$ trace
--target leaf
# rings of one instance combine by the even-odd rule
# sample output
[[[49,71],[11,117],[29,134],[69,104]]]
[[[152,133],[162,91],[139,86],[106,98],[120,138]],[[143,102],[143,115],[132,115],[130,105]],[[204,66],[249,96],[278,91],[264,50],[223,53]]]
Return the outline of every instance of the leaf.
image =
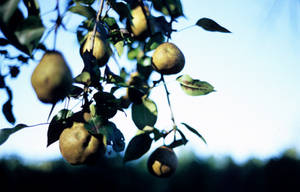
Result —
[[[9,41],[8,40],[4,38],[0,38],[0,46],[4,46],[9,45]]]
[[[208,31],[215,32],[231,33],[230,31],[225,28],[221,26],[213,20],[208,18],[202,18],[200,19],[196,22],[197,27],[198,26],[199,26]]]
[[[154,8],[158,11],[162,12],[165,15],[169,15],[174,18],[176,18],[182,16],[183,16],[183,12],[181,2],[180,0],[152,0]]]
[[[91,76],[89,72],[85,71],[83,71],[83,72],[76,77],[75,76],[74,82],[77,83],[83,84],[88,86],[89,85],[91,84]]]
[[[85,127],[91,134],[96,135],[102,134],[103,135],[106,137],[107,143],[108,145],[112,145],[114,151],[119,152],[123,151],[125,147],[125,141],[124,137],[122,133],[116,126],[113,122],[111,122],[104,120],[99,116],[93,116],[86,124],[85,122]]]
[[[142,130],[145,126],[154,126],[157,120],[157,107],[155,103],[151,100],[147,98],[145,99],[143,99],[143,103],[141,104],[133,104],[132,107],[132,119],[137,127],[137,128]]]
[[[207,82],[198,80],[199,79],[193,79],[188,75],[184,75],[180,76],[176,79],[180,84],[183,91],[188,95],[193,96],[197,96],[206,95],[210,93],[215,91],[213,86],[211,85]]]
[[[120,17],[119,19],[121,22],[125,19],[127,18],[128,19],[131,21],[132,17],[129,6],[126,4],[122,2],[119,2],[109,1],[112,8],[118,13]]]
[[[1,12],[0,17],[0,23],[2,22],[4,23],[8,23],[11,18],[16,10],[18,6],[19,2],[19,0],[5,0],[1,2],[0,11]]]
[[[145,50],[146,52],[156,49],[159,45],[163,43],[165,39],[163,35],[161,34],[163,33],[156,33],[155,35],[151,37],[149,41],[147,42],[145,46]]]
[[[28,49],[29,53],[30,54],[31,54],[33,50],[37,47],[41,38],[42,37],[45,30],[45,29],[39,16],[30,16],[24,20],[18,27],[15,32],[15,34],[20,44],[24,46]]]
[[[85,6],[78,4],[75,5],[68,10],[74,13],[78,14],[87,18],[88,19],[94,19],[96,16],[96,12],[93,8],[89,6]]]
[[[124,49],[124,41],[119,41],[115,44],[114,45],[115,47],[119,56],[121,57],[122,54]]]
[[[207,143],[203,136],[195,129],[185,123],[180,123],[182,124],[190,131],[195,134],[206,144],[207,144]]]
[[[23,124],[19,124],[17,125],[13,128],[6,128],[0,129],[0,145],[1,145],[8,139],[10,135],[26,127],[28,127],[27,125]]]
[[[181,139],[173,141],[169,146],[168,144],[168,147],[173,149],[174,148],[184,145],[188,142],[187,141],[183,139]]]
[[[27,9],[28,13],[28,15],[33,16],[31,15],[38,16],[39,16],[40,13],[38,1],[36,0],[23,0],[24,3]]]
[[[4,76],[0,75],[0,89],[3,88],[7,87],[6,86]]]
[[[60,135],[63,130],[69,126],[73,126],[69,124],[72,123],[67,120],[72,117],[73,113],[71,110],[64,109],[60,111],[52,118],[52,119],[49,125],[47,135],[47,147],[58,140]]]
[[[185,145],[188,141],[183,133],[180,129],[176,128],[176,131],[178,131],[184,144]]]
[[[70,92],[68,96],[70,97],[77,98],[82,94],[84,90],[80,87],[76,86],[73,85]]]
[[[139,158],[143,156],[150,148],[152,143],[152,139],[150,138],[149,134],[145,133],[137,135],[136,136],[132,138],[128,145],[126,150],[125,153],[123,161],[125,162],[138,159]]]
[[[90,5],[94,3],[96,1],[94,0],[73,0],[73,2],[77,3],[81,3]]]
[[[12,107],[13,107],[11,103],[11,100],[8,100],[2,107],[2,111],[4,115],[8,122],[11,122],[9,123],[14,124],[15,122],[16,121],[12,111]]]

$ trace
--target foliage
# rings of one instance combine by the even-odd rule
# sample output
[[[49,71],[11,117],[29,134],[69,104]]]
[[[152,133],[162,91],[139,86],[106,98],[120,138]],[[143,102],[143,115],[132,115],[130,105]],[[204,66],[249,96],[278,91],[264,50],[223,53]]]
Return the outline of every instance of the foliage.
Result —
[[[129,74],[125,67],[119,63],[120,71],[117,75],[111,71],[109,65],[101,66],[95,65],[97,58],[93,54],[94,40],[90,50],[85,52],[81,49],[81,54],[84,64],[82,72],[74,78],[73,88],[66,99],[74,98],[83,102],[81,111],[71,111],[69,106],[61,111],[53,117],[49,125],[48,134],[48,146],[57,141],[61,132],[75,121],[85,122],[85,128],[93,135],[103,134],[107,139],[107,143],[117,152],[123,151],[125,146],[123,134],[110,119],[119,111],[125,111],[130,105],[132,114],[132,119],[138,129],[137,135],[131,139],[125,152],[124,162],[137,159],[144,155],[151,147],[151,143],[165,138],[170,134],[179,135],[168,147],[174,148],[188,143],[184,133],[176,123],[172,110],[167,86],[163,76],[158,80],[154,80],[149,77],[155,70],[152,66],[151,54],[160,44],[171,41],[172,32],[179,32],[171,26],[179,18],[184,16],[181,0],[165,0],[161,1],[153,0],[140,0],[136,1],[128,0],[123,1],[111,0],[101,1],[100,6],[96,0],[69,0],[66,5],[64,14],[60,13],[59,0],[54,11],[58,14],[53,28],[44,25],[38,5],[45,2],[34,0],[3,0],[0,5],[0,27],[4,36],[0,38],[1,54],[4,59],[11,59],[19,61],[20,65],[8,66],[9,74],[0,74],[0,89],[6,89],[8,100],[1,108],[8,122],[15,124],[16,120],[13,114],[13,108],[12,104],[13,94],[6,82],[7,77],[17,78],[21,66],[30,60],[34,60],[36,51],[46,52],[52,49],[43,43],[52,31],[57,37],[59,28],[67,30],[63,20],[66,13],[80,15],[84,19],[78,26],[75,34],[81,47],[86,42],[86,36],[89,31],[93,32],[92,39],[94,39],[96,32],[100,34],[101,40],[108,43],[107,54],[117,61],[119,56],[126,54],[129,60],[136,63],[136,71]],[[164,85],[168,102],[172,115],[173,124],[169,130],[162,130],[155,126],[158,114],[156,103],[149,98],[152,90],[160,83]],[[192,96],[206,95],[214,91],[214,87],[207,82],[192,78],[188,75],[181,75],[176,79],[186,94]],[[131,10],[140,5],[146,20],[147,30],[140,35],[136,36],[132,33],[131,26],[133,22]],[[231,32],[207,17],[198,20],[194,26],[198,26],[208,31]],[[32,127],[19,124],[12,128],[5,128],[0,130],[0,139],[2,145],[9,135],[24,127]],[[206,144],[205,138],[196,130],[186,123],[182,123],[191,133],[195,134]],[[9,51],[5,48],[9,45],[15,47],[20,54],[15,57],[11,57]],[[115,92],[119,89],[128,89],[128,93],[134,93],[117,98]],[[81,117],[85,113],[89,113],[92,117],[87,122]],[[18,7],[21,2],[25,4],[26,10],[22,10]],[[137,74],[138,80],[130,80],[132,74]],[[110,92],[104,92],[109,86]],[[53,43],[55,51],[56,38]],[[130,96],[140,97],[136,100]]]

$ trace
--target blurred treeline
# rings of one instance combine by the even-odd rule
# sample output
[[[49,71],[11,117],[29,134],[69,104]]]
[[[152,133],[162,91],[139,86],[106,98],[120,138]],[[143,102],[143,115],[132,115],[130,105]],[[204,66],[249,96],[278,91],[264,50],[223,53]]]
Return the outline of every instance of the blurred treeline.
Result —
[[[170,192],[177,191],[188,192],[192,191],[211,192],[217,191],[238,192],[282,191],[283,192],[300,191],[300,160],[289,152],[287,152],[281,156],[264,161],[252,159],[243,164],[237,164],[229,158],[220,161],[212,157],[207,159],[202,159],[192,155],[188,157],[181,157],[179,160],[179,166],[175,175],[170,178],[164,179],[157,178],[149,174],[145,165],[146,159],[124,165],[122,163],[121,157],[102,159],[97,165],[81,166],[73,166],[69,165],[63,160],[58,160],[50,162],[34,163],[23,163],[21,159],[15,158],[0,159],[0,191],[36,191],[45,192],[64,191],[68,192],[79,191],[84,192],[93,191],[122,192],[120,191],[143,192]]]

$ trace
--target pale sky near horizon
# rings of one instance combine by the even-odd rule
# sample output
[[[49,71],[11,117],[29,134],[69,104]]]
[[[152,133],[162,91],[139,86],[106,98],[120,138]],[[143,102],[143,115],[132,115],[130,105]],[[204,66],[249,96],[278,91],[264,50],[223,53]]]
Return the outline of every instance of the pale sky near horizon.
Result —
[[[232,34],[214,33],[205,31],[198,27],[195,27],[173,34],[171,42],[175,43],[184,53],[186,60],[186,65],[182,73],[166,78],[177,123],[185,122],[199,131],[207,139],[208,145],[203,144],[195,135],[187,134],[188,143],[186,147],[181,147],[175,151],[192,150],[201,157],[213,156],[218,157],[230,156],[238,162],[243,162],[252,157],[264,159],[280,155],[285,149],[294,148],[300,153],[300,142],[298,138],[300,134],[300,89],[298,83],[300,79],[300,37],[300,0],[243,0],[229,0],[225,1],[217,0],[204,1],[182,0],[183,7],[186,18],[181,18],[174,26],[177,30],[193,24],[202,17],[208,17],[230,30]],[[22,130],[11,136],[6,143],[0,146],[0,158],[14,153],[28,160],[45,160],[60,157],[58,142],[46,149],[47,131],[46,125]],[[30,84],[30,76],[36,64],[32,62],[28,66],[24,66],[18,79],[9,81],[14,93],[14,110],[17,122],[31,125],[45,122],[51,106],[42,104],[36,98]],[[76,36],[71,33],[62,33],[58,38],[57,49],[64,53],[67,61],[72,69],[73,75],[77,75],[81,70],[83,64],[80,57],[76,40]],[[217,91],[206,96],[192,97],[184,94],[175,80],[180,74],[188,74],[197,79],[207,81],[213,85]],[[158,106],[158,121],[155,127],[162,128],[168,128],[171,124],[167,102],[162,85],[153,90],[151,97]],[[123,133],[127,142],[134,136],[136,129],[130,119],[129,110],[126,117],[122,112],[115,118],[117,126]],[[0,112],[0,128],[11,127]],[[55,5],[41,5],[42,13],[50,11]],[[6,101],[6,93],[0,89],[0,105]],[[68,25],[72,26],[72,18],[66,18]],[[125,56],[119,61],[126,62]],[[115,65],[111,58],[110,65]],[[162,144],[161,142],[151,148]],[[183,126],[182,130],[186,132]]]

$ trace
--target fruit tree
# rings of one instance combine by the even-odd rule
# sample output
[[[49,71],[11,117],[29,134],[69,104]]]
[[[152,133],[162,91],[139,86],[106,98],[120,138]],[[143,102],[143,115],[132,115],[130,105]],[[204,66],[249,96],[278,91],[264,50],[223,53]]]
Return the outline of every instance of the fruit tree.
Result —
[[[25,128],[34,127],[25,124],[26,122],[16,123],[12,102],[13,92],[6,80],[7,77],[16,78],[21,71],[22,65],[31,60],[37,64],[31,76],[31,83],[38,100],[52,106],[49,117],[47,140],[48,146],[58,141],[61,154],[67,162],[74,165],[96,163],[98,158],[105,156],[107,146],[111,146],[115,152],[124,152],[124,162],[138,159],[148,152],[153,142],[172,137],[171,142],[166,142],[149,156],[148,167],[150,173],[159,177],[169,177],[175,172],[177,165],[177,158],[173,148],[185,145],[188,141],[181,127],[197,135],[202,141],[207,142],[196,129],[185,123],[178,124],[174,116],[165,76],[178,74],[177,81],[188,97],[206,95],[214,91],[214,87],[207,82],[194,79],[186,74],[179,74],[186,65],[193,65],[186,62],[183,50],[172,42],[172,34],[180,32],[171,25],[184,15],[181,0],[66,0],[63,4],[56,0],[56,7],[52,12],[57,13],[54,19],[54,26],[44,26],[39,5],[48,1],[28,0],[3,0],[0,4],[0,28],[2,33],[0,40],[1,67],[0,74],[0,88],[6,91],[8,99],[2,106],[2,111],[7,121],[11,123],[13,127],[0,129],[0,144],[4,143],[10,135],[19,130]],[[84,21],[78,21],[75,33],[80,49],[73,54],[80,54],[84,64],[81,73],[72,75],[70,67],[64,57],[63,50],[56,50],[56,37],[60,35],[60,30],[67,30],[65,18],[66,13],[81,15]],[[163,85],[166,95],[166,101],[170,109],[171,122],[168,131],[155,126],[158,114],[155,99],[150,99],[151,91],[159,85]],[[116,113],[130,111],[132,119],[137,129],[137,135],[130,139],[125,149],[125,137],[112,120]],[[231,33],[210,18],[200,18],[193,26],[201,27],[205,30],[215,32]],[[129,62],[134,64],[134,71],[126,69],[126,65],[119,63],[119,56],[126,54]],[[52,114],[54,108],[58,102],[66,102],[65,106],[56,114]],[[72,100],[81,101],[80,109],[75,111],[68,101]],[[108,63],[109,59],[119,66],[119,72],[113,72]],[[53,44],[44,43],[50,33],[54,35]],[[5,60],[17,60],[20,65],[13,65],[5,64]],[[11,56],[11,50],[7,46],[14,47],[19,56]],[[41,60],[36,60],[36,52],[43,52]],[[152,73],[159,74],[159,79],[153,79]],[[123,90],[124,95],[117,94],[119,90]]]

